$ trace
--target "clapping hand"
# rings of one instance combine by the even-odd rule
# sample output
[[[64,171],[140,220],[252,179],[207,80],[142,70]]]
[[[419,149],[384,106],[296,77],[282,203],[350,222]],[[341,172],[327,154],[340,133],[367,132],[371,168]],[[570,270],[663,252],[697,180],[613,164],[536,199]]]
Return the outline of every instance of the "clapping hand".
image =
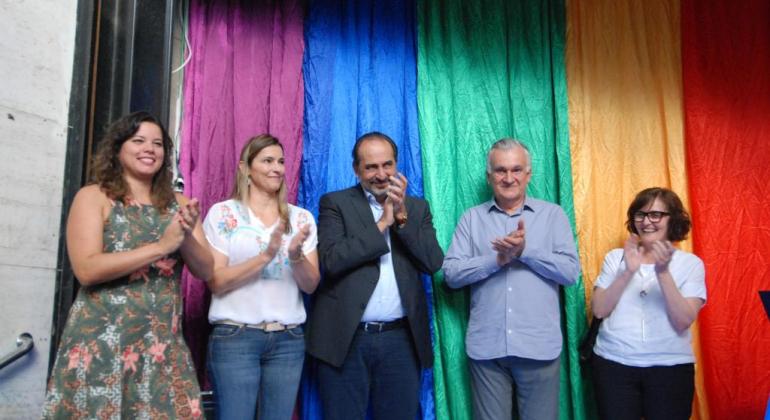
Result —
[[[197,222],[200,215],[200,206],[199,202],[197,198],[193,198],[185,204],[179,209],[178,214],[180,217],[180,222],[186,236],[190,234],[194,228]]]
[[[178,213],[173,216],[171,221],[166,227],[158,242],[162,249],[163,253],[167,255],[173,253],[179,249],[186,237],[186,231],[184,227],[184,222],[181,215]]]
[[[641,260],[642,258],[639,249],[640,237],[636,234],[631,234],[625,243],[624,248],[624,257],[626,266],[626,270],[631,274],[635,273],[638,271],[641,264]]]
[[[396,173],[395,175],[389,177],[390,185],[387,193],[388,197],[387,199],[393,204],[393,215],[400,215],[403,211],[403,203],[408,183],[406,177],[400,173]]]
[[[265,251],[272,259],[276,255],[280,248],[282,244],[282,239],[286,226],[285,221],[281,220],[270,235],[270,240],[267,247]]]
[[[526,234],[523,218],[519,219],[518,228],[504,237],[497,238],[492,241],[492,247],[497,253],[497,263],[501,267],[510,263],[513,259],[521,256],[525,246],[525,232]]]
[[[661,273],[667,271],[675,250],[671,242],[666,240],[667,241],[655,241],[652,245],[651,254],[654,260],[655,268],[656,273]]]
[[[298,262],[304,256],[302,248],[310,233],[310,224],[305,224],[300,228],[298,233],[293,237],[289,245],[288,252],[290,262]]]

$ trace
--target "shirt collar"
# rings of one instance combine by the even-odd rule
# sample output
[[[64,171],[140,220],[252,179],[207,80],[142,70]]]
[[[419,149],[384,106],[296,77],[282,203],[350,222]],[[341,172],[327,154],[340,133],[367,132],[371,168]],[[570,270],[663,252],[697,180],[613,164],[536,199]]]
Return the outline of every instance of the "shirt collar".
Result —
[[[535,212],[537,208],[537,202],[529,197],[530,196],[525,196],[525,199],[521,209],[526,210],[533,212]],[[506,214],[506,212],[498,206],[493,196],[486,204],[485,202],[487,212],[494,210],[498,212]]]
[[[375,206],[380,207],[381,205],[376,199],[376,197],[369,191],[364,188],[363,185],[359,184],[359,185],[364,193],[365,197],[370,205],[371,206]]]

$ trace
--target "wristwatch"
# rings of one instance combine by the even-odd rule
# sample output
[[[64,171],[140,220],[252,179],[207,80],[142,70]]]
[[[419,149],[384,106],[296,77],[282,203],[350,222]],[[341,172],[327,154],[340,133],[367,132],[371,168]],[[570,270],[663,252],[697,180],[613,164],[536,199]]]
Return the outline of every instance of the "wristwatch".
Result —
[[[406,212],[404,212],[400,214],[396,214],[394,217],[397,225],[400,228],[404,226],[407,223],[408,217]]]

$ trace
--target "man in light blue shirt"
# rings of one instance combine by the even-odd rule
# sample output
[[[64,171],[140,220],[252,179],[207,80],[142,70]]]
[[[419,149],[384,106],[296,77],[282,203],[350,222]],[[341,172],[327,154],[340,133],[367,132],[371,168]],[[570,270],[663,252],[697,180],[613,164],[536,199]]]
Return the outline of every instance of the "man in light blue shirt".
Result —
[[[573,285],[579,276],[580,268],[570,224],[564,211],[557,205],[525,196],[531,174],[531,157],[525,145],[514,139],[502,139],[495,143],[488,154],[487,179],[493,190],[494,199],[465,211],[457,227],[443,265],[446,282],[452,288],[471,286],[470,318],[466,338],[466,350],[470,360],[474,419],[500,419],[511,418],[515,394],[520,420],[558,419],[560,358],[562,347],[562,335],[560,325],[559,285]]]

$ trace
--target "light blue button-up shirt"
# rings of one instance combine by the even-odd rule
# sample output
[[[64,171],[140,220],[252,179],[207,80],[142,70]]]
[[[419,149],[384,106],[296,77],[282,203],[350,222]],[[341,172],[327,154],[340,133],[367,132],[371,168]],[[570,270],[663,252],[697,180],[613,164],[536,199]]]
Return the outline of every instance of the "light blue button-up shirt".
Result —
[[[560,319],[559,285],[573,285],[581,272],[572,230],[566,215],[558,205],[527,197],[522,207],[510,216],[492,200],[467,210],[459,222],[443,264],[446,283],[451,287],[458,288],[470,285],[471,291],[470,317],[466,338],[466,349],[468,356],[476,360],[486,360],[510,356],[541,360],[554,360],[562,351],[562,337]],[[521,256],[503,267],[499,267],[491,243],[496,238],[505,236],[517,229],[520,218],[524,219],[525,245]]]
[[[404,317],[404,310],[401,301],[395,275],[392,259],[392,254],[390,252],[380,257],[380,275],[374,291],[369,300],[362,317],[362,322],[390,321]],[[365,195],[369,203],[375,221],[379,220],[383,212],[383,207],[370,192],[364,189]],[[389,249],[391,245],[389,229],[385,229],[384,235]]]

